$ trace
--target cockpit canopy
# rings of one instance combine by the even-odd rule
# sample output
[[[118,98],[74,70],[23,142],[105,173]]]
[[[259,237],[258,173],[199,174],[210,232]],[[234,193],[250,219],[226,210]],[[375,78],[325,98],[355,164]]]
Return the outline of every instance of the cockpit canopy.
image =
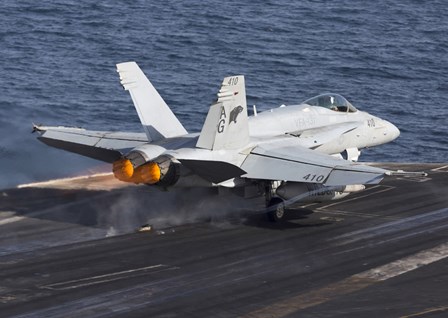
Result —
[[[338,94],[326,93],[327,94],[322,94],[309,99],[302,103],[312,106],[318,106],[340,112],[355,112],[358,110],[342,96]]]

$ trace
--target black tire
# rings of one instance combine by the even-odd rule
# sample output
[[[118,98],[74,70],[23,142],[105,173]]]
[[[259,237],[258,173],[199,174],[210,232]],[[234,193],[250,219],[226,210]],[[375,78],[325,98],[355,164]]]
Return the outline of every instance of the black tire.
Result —
[[[274,222],[280,222],[284,220],[285,219],[286,211],[284,202],[281,198],[275,197],[270,200],[267,207],[270,211],[267,213],[267,217],[269,221]]]

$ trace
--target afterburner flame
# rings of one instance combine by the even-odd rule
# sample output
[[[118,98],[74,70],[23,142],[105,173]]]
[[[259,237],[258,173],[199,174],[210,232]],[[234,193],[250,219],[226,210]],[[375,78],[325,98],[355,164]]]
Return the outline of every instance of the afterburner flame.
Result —
[[[114,175],[118,180],[126,182],[139,183],[154,184],[161,180],[161,172],[160,168],[158,164],[154,162],[150,162],[140,166],[134,169],[132,162],[128,159],[121,159],[113,162],[113,171]]]
[[[134,168],[130,160],[128,159],[122,159],[115,161],[113,164],[113,171],[115,178],[116,178],[121,181],[130,182],[134,173]]]
[[[161,180],[161,172],[160,168],[158,164],[154,162],[149,162],[137,168],[135,172],[143,182],[144,183],[150,184],[154,184]]]

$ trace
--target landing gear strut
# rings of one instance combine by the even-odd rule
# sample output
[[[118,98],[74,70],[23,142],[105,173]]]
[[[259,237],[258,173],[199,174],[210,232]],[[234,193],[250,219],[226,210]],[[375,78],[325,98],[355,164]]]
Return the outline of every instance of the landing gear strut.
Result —
[[[268,220],[272,222],[278,222],[283,221],[286,213],[285,205],[284,200],[276,195],[276,189],[280,186],[281,182],[279,181],[273,181],[266,184],[265,190],[266,206],[268,211],[267,216]]]
[[[272,222],[280,222],[284,220],[285,214],[286,214],[284,201],[280,198],[278,197],[274,197],[269,201],[268,206],[269,211],[267,213],[268,220]]]

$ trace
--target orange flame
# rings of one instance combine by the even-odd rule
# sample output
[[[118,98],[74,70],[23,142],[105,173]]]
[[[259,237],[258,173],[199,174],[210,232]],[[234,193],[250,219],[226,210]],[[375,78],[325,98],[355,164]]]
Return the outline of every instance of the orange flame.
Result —
[[[126,182],[139,183],[154,184],[161,180],[161,172],[160,168],[156,162],[150,162],[145,164],[134,169],[133,165],[129,159],[121,159],[113,162],[113,171],[114,175],[118,180]]]

